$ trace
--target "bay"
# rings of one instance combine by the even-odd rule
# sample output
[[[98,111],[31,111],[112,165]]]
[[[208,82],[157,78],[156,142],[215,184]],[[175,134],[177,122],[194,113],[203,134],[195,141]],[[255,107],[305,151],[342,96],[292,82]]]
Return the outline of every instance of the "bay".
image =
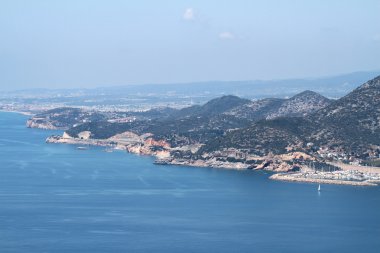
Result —
[[[363,187],[322,185],[322,192],[318,193],[316,184],[278,182],[269,180],[266,172],[238,171],[215,169],[152,165],[153,158],[129,154],[121,151],[109,153],[98,147],[78,151],[75,146],[44,143],[47,136],[61,132],[25,128],[26,117],[20,114],[0,112],[0,252],[93,252],[314,252],[380,252],[380,187]]]

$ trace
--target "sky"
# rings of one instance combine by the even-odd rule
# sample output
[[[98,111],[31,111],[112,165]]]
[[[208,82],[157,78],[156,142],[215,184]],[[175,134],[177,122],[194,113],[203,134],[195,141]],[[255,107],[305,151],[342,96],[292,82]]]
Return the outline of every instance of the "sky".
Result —
[[[192,1],[172,0],[59,0],[0,0],[0,90],[32,88],[83,88],[152,83],[173,83],[218,80],[226,81],[239,80],[278,79],[326,76],[365,70],[380,70],[380,0],[264,0],[260,1],[252,0],[196,0]]]

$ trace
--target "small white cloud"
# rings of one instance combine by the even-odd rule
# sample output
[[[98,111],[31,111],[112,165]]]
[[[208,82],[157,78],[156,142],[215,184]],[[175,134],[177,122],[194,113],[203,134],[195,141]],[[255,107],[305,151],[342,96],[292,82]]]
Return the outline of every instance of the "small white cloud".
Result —
[[[195,18],[195,14],[193,8],[187,8],[184,13],[183,15],[183,19],[186,20],[194,20]]]
[[[229,32],[222,32],[219,34],[219,38],[223,40],[230,40],[235,38],[235,35],[233,33]]]

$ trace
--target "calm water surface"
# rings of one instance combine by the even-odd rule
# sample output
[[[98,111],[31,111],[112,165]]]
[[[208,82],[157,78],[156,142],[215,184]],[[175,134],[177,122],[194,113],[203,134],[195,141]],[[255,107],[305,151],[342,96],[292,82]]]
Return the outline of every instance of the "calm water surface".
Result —
[[[55,252],[59,253],[90,252],[293,252],[380,252],[380,187],[358,187],[323,185],[319,195],[315,184],[285,183],[268,180],[269,174],[249,171],[236,171],[168,166],[154,166],[152,158],[133,155],[122,152],[105,153],[101,148],[79,151],[74,146],[43,143],[45,138],[55,132],[25,128],[26,116],[10,113],[0,113],[0,252]]]

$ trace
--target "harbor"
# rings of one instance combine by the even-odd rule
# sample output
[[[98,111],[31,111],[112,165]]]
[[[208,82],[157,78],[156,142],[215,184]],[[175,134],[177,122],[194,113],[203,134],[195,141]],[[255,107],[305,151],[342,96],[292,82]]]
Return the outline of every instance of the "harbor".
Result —
[[[346,185],[361,186],[376,186],[380,184],[380,173],[373,173],[356,170],[343,170],[331,172],[305,170],[300,172],[290,173],[278,173],[271,176],[270,179],[283,181],[296,182],[304,182],[311,183],[328,184]]]

